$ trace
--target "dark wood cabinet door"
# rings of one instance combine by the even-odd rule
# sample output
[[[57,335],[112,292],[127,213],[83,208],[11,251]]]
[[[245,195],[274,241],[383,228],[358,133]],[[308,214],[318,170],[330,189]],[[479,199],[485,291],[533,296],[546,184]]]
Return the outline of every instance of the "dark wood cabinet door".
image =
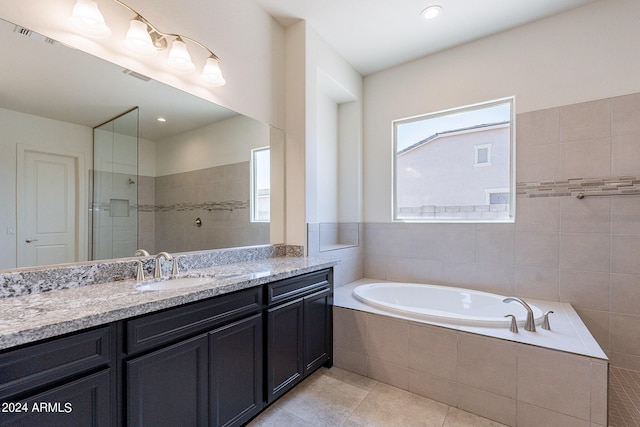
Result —
[[[110,427],[115,419],[114,409],[111,400],[112,389],[110,379],[110,370],[107,369],[51,389],[34,396],[18,400],[7,399],[3,401],[3,407],[0,416],[0,425],[4,427],[32,427],[36,426],[59,427],[77,426],[96,427]]]
[[[267,317],[268,328],[267,337],[268,344],[267,353],[267,402],[271,403],[301,380],[304,373],[303,356],[303,299],[301,298],[275,307],[268,310]]]
[[[204,334],[136,358],[126,362],[126,418],[128,427],[141,426],[199,426],[204,427],[208,425],[208,336]]]
[[[304,352],[305,376],[313,371],[332,358],[332,293],[330,288],[325,290],[315,293],[304,298]]]
[[[262,410],[263,404],[263,352],[262,315],[258,314],[215,330],[209,334],[210,369],[210,398],[209,402],[210,426],[220,427],[237,426],[242,425]]]

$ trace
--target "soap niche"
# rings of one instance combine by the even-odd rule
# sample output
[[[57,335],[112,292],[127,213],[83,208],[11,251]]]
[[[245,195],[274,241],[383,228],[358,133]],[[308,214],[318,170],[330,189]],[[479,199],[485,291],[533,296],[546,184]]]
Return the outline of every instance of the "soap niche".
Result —
[[[319,251],[324,252],[333,250],[359,246],[359,223],[319,223]]]

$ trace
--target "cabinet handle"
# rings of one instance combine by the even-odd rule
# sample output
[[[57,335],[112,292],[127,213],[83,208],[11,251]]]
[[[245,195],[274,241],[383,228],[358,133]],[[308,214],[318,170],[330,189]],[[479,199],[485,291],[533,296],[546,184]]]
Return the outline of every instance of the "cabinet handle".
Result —
[[[28,239],[24,242],[29,243],[31,243],[39,240],[37,239]]]

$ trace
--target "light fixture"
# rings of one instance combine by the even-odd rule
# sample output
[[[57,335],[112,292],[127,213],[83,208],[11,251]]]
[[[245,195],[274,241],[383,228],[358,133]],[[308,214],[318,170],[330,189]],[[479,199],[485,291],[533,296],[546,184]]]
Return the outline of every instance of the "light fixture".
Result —
[[[188,72],[192,72],[195,68],[190,55],[187,49],[187,46],[181,38],[179,36],[173,41],[171,49],[169,53],[169,64],[179,71]]]
[[[105,38],[111,35],[111,31],[104,21],[104,17],[99,10],[96,2],[92,0],[78,0],[73,9],[71,20],[72,25],[82,33],[89,36],[101,38]]]
[[[188,50],[187,41],[203,50],[207,56],[202,74],[202,79],[211,86],[222,86],[226,83],[219,65],[220,59],[207,47],[195,40],[180,34],[164,33],[160,31],[138,12],[119,0],[112,0],[131,12],[135,16],[130,22],[129,30],[126,35],[125,44],[133,52],[142,56],[154,56],[160,51],[167,49],[168,45],[167,39],[172,40],[168,58],[169,65],[182,72],[192,72],[196,69]],[[102,16],[95,0],[76,0],[71,20],[75,28],[83,34],[94,37],[108,37],[111,33]]]
[[[125,39],[126,46],[133,52],[145,56],[155,56],[158,51],[154,45],[148,30],[148,25],[144,22],[138,16],[130,21],[130,26]]]
[[[219,58],[213,54],[206,60],[206,62],[203,71],[203,79],[208,83],[213,86],[222,86],[226,84],[226,81],[223,76],[219,64]]]
[[[439,5],[431,5],[423,10],[420,15],[425,19],[431,19],[435,18],[440,15],[443,9],[443,7]]]

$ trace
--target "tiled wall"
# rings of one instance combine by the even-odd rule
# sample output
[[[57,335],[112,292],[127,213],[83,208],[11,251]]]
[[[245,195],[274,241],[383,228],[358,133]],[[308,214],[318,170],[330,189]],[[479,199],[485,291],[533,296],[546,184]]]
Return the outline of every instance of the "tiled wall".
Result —
[[[334,268],[334,286],[338,287],[362,278],[364,273],[363,271],[364,259],[364,248],[362,244],[362,229],[363,225],[359,223],[309,223],[307,226],[307,252],[308,256],[325,258],[341,261]],[[345,242],[342,246],[334,244],[339,242]]]
[[[103,171],[93,171],[94,199],[91,207],[92,221],[91,257],[96,260],[132,256],[137,247],[136,234],[138,221],[137,210],[137,195],[135,183],[136,175]]]
[[[510,426],[605,426],[607,414],[607,365],[606,361],[463,332],[340,307],[334,307],[334,323],[343,327],[334,327],[334,345],[335,365],[494,420]]]
[[[413,281],[466,287],[509,295],[568,302],[574,306],[615,366],[640,370],[640,278],[640,195],[575,198],[576,192],[586,192],[584,183],[594,185],[598,192],[605,192],[617,182],[628,180],[617,193],[635,184],[640,173],[640,93],[521,114],[517,115],[517,177],[519,194],[516,201],[516,220],[514,224],[434,224],[368,223],[363,225],[364,277],[402,281]],[[580,187],[558,191],[558,187],[548,188],[551,183],[566,183]]]
[[[249,161],[188,172],[156,177],[140,177],[140,246],[154,253],[161,250],[175,252],[255,245],[269,243],[269,223],[250,223],[249,200],[250,186]],[[199,217],[203,226],[197,227],[195,222]]]

